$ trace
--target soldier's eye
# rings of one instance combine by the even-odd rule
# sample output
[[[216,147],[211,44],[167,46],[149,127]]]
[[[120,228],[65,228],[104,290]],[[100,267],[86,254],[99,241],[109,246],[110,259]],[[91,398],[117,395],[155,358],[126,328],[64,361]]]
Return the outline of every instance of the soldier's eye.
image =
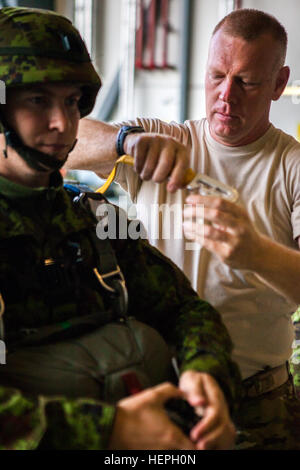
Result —
[[[33,104],[44,104],[46,100],[45,99],[43,96],[33,96],[29,98],[29,101]]]
[[[78,97],[71,97],[67,99],[67,102],[68,106],[74,107],[77,106],[80,98]]]

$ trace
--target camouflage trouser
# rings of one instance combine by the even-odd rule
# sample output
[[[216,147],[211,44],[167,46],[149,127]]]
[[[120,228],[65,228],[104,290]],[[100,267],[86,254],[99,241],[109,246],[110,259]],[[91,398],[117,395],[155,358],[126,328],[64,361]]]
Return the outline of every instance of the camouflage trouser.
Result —
[[[237,414],[235,422],[238,433],[236,448],[238,450],[300,450],[300,402],[296,397],[294,390],[293,381],[291,377],[290,380],[273,391],[264,394],[255,398],[248,398],[243,400]]]
[[[293,344],[293,353],[289,364],[291,376],[290,381],[273,391],[256,398],[246,399],[242,402],[235,421],[238,431],[238,435],[236,448],[239,450],[291,450],[293,449],[300,450],[300,306],[293,316],[293,322],[295,330],[295,340]]]
[[[295,334],[295,339],[293,345],[293,353],[290,360],[290,368],[295,388],[295,393],[300,401],[300,306],[292,317],[294,326]]]

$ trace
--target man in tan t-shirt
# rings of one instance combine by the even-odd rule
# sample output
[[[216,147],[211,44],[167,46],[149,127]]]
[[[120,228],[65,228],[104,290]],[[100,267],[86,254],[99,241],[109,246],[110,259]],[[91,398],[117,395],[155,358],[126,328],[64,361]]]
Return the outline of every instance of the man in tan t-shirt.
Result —
[[[139,119],[128,124],[143,128],[125,129],[93,121],[86,121],[82,123],[79,146],[69,161],[69,167],[92,169],[103,176],[110,172],[119,154],[126,153],[135,157],[135,171],[125,165],[118,167],[117,180],[130,194],[137,207],[138,214],[146,227],[150,241],[176,262],[190,278],[195,289],[218,309],[232,337],[235,348],[233,357],[240,367],[244,381],[244,396],[236,423],[241,431],[238,448],[266,449],[286,449],[295,448],[296,419],[299,412],[286,366],[290,355],[293,336],[291,315],[300,301],[300,252],[300,145],[294,139],[271,125],[269,118],[271,102],[279,99],[288,81],[290,68],[284,66],[287,43],[287,33],[275,18],[256,10],[239,10],[229,15],[216,26],[211,39],[205,84],[207,118],[200,121],[187,121],[182,125],[174,123],[167,124],[155,119]],[[176,191],[181,187],[185,172],[188,167],[235,187],[239,193],[239,200],[234,203],[212,196],[188,195],[186,190]],[[163,204],[165,209],[171,207],[184,213],[184,224],[169,224],[166,236],[166,212],[160,215]],[[205,206],[201,224],[197,218],[199,206]],[[80,155],[83,147],[90,160],[81,161]],[[180,231],[182,226],[186,239]]]

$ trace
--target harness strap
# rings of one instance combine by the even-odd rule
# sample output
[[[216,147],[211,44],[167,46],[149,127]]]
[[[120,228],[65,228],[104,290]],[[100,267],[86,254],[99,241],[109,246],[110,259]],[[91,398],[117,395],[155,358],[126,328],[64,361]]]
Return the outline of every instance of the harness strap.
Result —
[[[122,163],[129,165],[134,166],[134,159],[132,156],[128,155],[124,155],[122,156],[116,160],[115,165],[113,169],[105,182],[101,187],[96,190],[96,193],[104,194],[115,178],[118,165]],[[191,182],[194,178],[195,178],[196,174],[193,170],[189,168],[186,172],[183,184],[184,186]]]
[[[91,241],[97,252],[98,258],[98,265],[94,269],[94,274],[103,288],[109,292],[112,296],[113,307],[119,317],[126,316],[128,305],[128,294],[124,277],[116,259],[114,251],[108,238],[99,240],[94,232],[91,235]]]
[[[124,277],[119,266],[113,249],[110,242],[109,238],[99,239],[94,231],[90,235],[90,240],[97,254],[98,260],[98,264],[93,270],[96,277],[102,287],[112,295],[112,299],[113,307],[119,317],[126,316],[128,305],[128,294]],[[65,188],[71,192],[75,193],[75,196],[73,200],[74,203],[79,204],[86,209],[85,201],[89,198],[97,200],[102,199],[106,200],[103,195],[98,193],[94,193],[84,190],[79,186],[77,188],[71,185],[65,185]]]

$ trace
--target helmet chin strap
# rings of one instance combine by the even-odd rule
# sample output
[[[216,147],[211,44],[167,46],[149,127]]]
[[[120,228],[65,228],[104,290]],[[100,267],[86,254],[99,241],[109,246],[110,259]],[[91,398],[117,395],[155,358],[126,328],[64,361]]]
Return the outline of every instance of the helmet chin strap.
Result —
[[[15,132],[6,128],[4,131],[5,142],[6,146],[3,152],[5,158],[8,158],[7,151],[7,146],[12,147],[26,162],[30,167],[36,170],[43,172],[55,171],[60,170],[65,163],[67,159],[69,154],[74,148],[77,142],[77,138],[64,160],[57,160],[52,156],[36,150],[24,145],[22,141]]]

